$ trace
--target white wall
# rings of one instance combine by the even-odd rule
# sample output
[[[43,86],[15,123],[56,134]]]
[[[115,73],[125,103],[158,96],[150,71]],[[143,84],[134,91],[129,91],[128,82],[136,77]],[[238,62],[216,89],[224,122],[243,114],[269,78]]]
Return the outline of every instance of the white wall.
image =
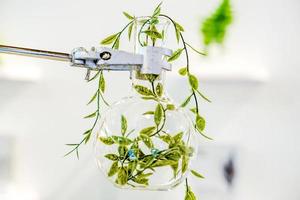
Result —
[[[208,132],[216,139],[208,145],[232,145],[239,149],[238,181],[235,198],[246,200],[296,200],[300,199],[299,185],[300,177],[300,159],[298,113],[300,109],[299,48],[300,42],[300,2],[296,0],[238,1],[233,1],[236,18],[223,49],[214,48],[207,60],[193,56],[196,70],[203,79],[201,87],[213,100],[212,104],[203,103],[201,108],[208,121]],[[65,63],[54,62],[9,56],[4,56],[6,65],[18,59],[18,68],[35,67],[37,74],[41,74],[40,80],[19,82],[0,79],[0,134],[11,134],[16,136],[16,154],[15,181],[21,199],[36,197],[41,200],[86,199],[138,199],[145,195],[144,199],[182,199],[183,188],[179,188],[172,192],[134,192],[115,189],[96,169],[89,146],[81,149],[81,158],[78,162],[74,157],[61,157],[66,151],[65,143],[76,142],[81,138],[81,133],[91,124],[80,117],[91,110],[84,106],[95,87],[84,82],[84,70],[71,68]],[[104,1],[88,0],[84,1],[34,0],[0,0],[0,38],[6,44],[68,52],[73,48],[79,46],[96,46],[103,37],[117,30],[126,21],[120,14],[124,9],[138,15],[151,11],[158,1],[118,0]],[[200,40],[197,33],[200,19],[211,11],[218,1],[178,1],[164,1],[164,9],[190,30],[186,35],[192,43],[200,46]],[[107,79],[110,91],[108,99],[118,99],[127,94],[130,86],[127,73],[109,73]],[[183,83],[172,75],[169,79],[170,94],[178,101],[184,98],[174,91]],[[245,72],[247,79],[236,78]],[[201,197],[201,188],[195,192]]]

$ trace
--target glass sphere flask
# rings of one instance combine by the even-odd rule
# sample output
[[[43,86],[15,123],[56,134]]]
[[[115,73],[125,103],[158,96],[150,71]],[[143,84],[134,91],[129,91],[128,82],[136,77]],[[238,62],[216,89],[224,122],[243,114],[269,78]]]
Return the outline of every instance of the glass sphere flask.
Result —
[[[182,182],[187,175],[190,164],[196,154],[196,143],[193,124],[185,110],[175,104],[168,96],[165,90],[165,78],[166,72],[163,68],[159,74],[145,74],[138,67],[131,72],[132,86],[132,94],[111,105],[109,109],[103,114],[99,122],[100,128],[96,137],[95,148],[95,153],[97,164],[106,177],[116,186],[122,188],[126,188],[152,190],[170,190]],[[147,38],[137,38],[138,43],[135,49],[138,54],[140,50],[140,41]],[[167,24],[161,24],[161,28],[166,32]],[[163,41],[155,44],[163,47]]]

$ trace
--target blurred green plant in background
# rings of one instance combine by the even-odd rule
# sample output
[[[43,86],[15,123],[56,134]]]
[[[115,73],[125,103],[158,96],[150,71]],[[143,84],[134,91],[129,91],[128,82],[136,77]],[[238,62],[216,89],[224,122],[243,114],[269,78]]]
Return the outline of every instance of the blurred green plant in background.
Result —
[[[226,35],[227,30],[228,26],[232,23],[233,19],[231,6],[230,1],[231,0],[223,0],[217,9],[210,16],[205,19],[201,25],[201,29],[200,30],[203,36],[203,41],[206,47],[214,43],[221,44],[222,44]]]

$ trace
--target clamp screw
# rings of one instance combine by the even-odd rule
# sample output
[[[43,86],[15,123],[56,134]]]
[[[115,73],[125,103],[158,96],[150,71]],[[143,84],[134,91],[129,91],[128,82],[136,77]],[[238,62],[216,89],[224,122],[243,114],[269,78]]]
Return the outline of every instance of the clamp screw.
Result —
[[[105,51],[101,53],[100,54],[100,58],[104,60],[109,60],[111,57],[111,53],[106,51]]]

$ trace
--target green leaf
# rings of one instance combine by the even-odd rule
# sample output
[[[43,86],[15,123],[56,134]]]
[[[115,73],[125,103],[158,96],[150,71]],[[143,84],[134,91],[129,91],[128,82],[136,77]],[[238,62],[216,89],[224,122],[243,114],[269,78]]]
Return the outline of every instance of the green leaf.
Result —
[[[98,111],[96,111],[84,117],[85,119],[89,118],[93,118],[93,117],[97,116]]]
[[[186,156],[191,156],[193,152],[191,150],[190,152],[190,147],[186,146],[182,140],[178,146],[176,146],[180,149],[179,150],[181,153],[182,154]]]
[[[118,161],[114,161],[116,162],[113,162],[108,173],[109,178],[110,177],[114,175],[118,172]]]
[[[64,145],[71,146],[78,146],[78,144],[66,144]]]
[[[146,74],[144,75],[140,74],[140,76],[145,76],[150,82],[154,82],[158,77],[158,75],[154,74]]]
[[[197,108],[192,108],[189,110],[195,114],[197,114]]]
[[[152,17],[153,18],[154,18],[160,15],[162,2],[159,4],[158,5],[154,10]]]
[[[152,97],[146,96],[147,97],[142,97],[142,99],[147,100],[159,101],[156,97]]]
[[[128,179],[127,171],[123,168],[120,168],[118,172],[117,183],[117,184],[121,185],[125,185],[127,183]]]
[[[167,110],[175,110],[175,105],[173,104],[167,104],[167,108],[166,106]]]
[[[178,162],[177,161],[171,160],[157,160],[156,162],[151,165],[151,167],[161,167],[170,165],[174,165]]]
[[[128,28],[128,38],[130,42],[131,39],[132,32],[134,24],[134,23],[131,23],[129,27]]]
[[[103,94],[105,91],[105,80],[102,72],[100,75],[99,83],[99,87]]]
[[[152,156],[146,156],[140,160],[139,165],[140,163],[140,168],[145,168],[150,166],[155,160],[156,159]]]
[[[174,150],[170,152],[165,155],[165,159],[166,158],[169,160],[178,161],[181,157],[181,152],[178,150]]]
[[[101,44],[104,45],[112,44],[116,39],[118,37],[119,33],[115,34],[114,34],[107,37],[101,41]]]
[[[143,19],[138,20],[139,24],[143,24],[148,22],[149,20],[150,19],[145,19],[141,18]]]
[[[184,29],[179,23],[175,22],[175,26],[178,31],[183,32],[184,32]]]
[[[147,96],[153,96],[153,92],[149,89],[146,87],[139,85],[135,85],[134,87],[137,92],[142,95]]]
[[[183,107],[187,106],[191,99],[192,95],[190,95],[181,105],[181,107]]]
[[[208,55],[206,53],[202,52],[201,52],[198,50],[194,48],[194,47],[187,43],[184,43],[189,47],[195,52],[200,55],[204,56]]]
[[[159,20],[155,17],[151,19],[150,23],[151,25],[155,25],[159,23]]]
[[[169,135],[160,135],[159,138],[168,144],[169,144],[173,141],[171,136]]]
[[[92,133],[92,129],[90,129],[86,131],[82,134],[84,135],[88,135]]]
[[[177,43],[179,43],[181,36],[181,34],[179,30],[175,27],[175,31]]]
[[[148,111],[144,113],[142,114],[144,115],[154,115],[154,111]]]
[[[179,69],[178,73],[183,76],[185,76],[187,73],[187,67],[185,67],[180,69]]]
[[[197,115],[196,118],[196,124],[197,128],[201,131],[203,131],[205,128],[206,123],[204,118],[199,115]]]
[[[146,146],[151,149],[153,148],[153,143],[151,139],[148,135],[142,134],[140,134],[140,137]]]
[[[188,187],[186,191],[185,198],[184,200],[196,200],[196,198],[193,192],[192,192],[190,187]]]
[[[126,17],[130,20],[133,20],[135,18],[133,16],[124,11],[123,13],[125,17]]]
[[[179,166],[178,161],[176,164],[172,165],[171,164],[172,171],[173,169],[173,174],[174,178],[176,178],[178,171],[178,164]]]
[[[189,82],[191,87],[195,90],[199,89],[198,88],[198,80],[194,75],[190,74],[189,75]]]
[[[148,40],[144,41],[142,46],[148,46],[148,41],[146,41]]]
[[[120,44],[120,37],[118,37],[115,41],[112,47],[113,49],[117,49],[118,51]]]
[[[156,127],[152,126],[150,127],[145,128],[140,131],[140,134],[144,135],[148,135],[149,136],[155,131]]]
[[[112,136],[113,141],[118,144],[121,145],[128,145],[132,143],[133,143],[132,140],[129,139],[125,137],[117,136]]]
[[[178,43],[179,43],[181,36],[181,32],[185,31],[184,30],[183,28],[179,23],[175,22],[174,23],[175,31],[177,42]]]
[[[112,138],[110,137],[99,137],[98,139],[102,142],[107,145],[111,145],[115,143],[114,142]]]
[[[191,173],[195,176],[199,178],[204,179],[205,177],[199,173],[193,170],[191,170]]]
[[[195,91],[205,100],[210,103],[211,103],[211,100],[209,99],[205,96],[198,90]]]
[[[225,38],[228,26],[232,23],[232,18],[233,20],[230,2],[230,0],[223,0],[219,7],[214,11],[212,15],[206,18],[202,24],[201,29],[202,34],[203,36],[203,40],[204,44],[208,46],[209,45],[215,42],[219,44],[223,43],[224,39]]]
[[[124,136],[127,130],[127,121],[124,115],[122,115],[121,118],[121,132],[123,136]]]
[[[161,104],[158,104],[156,107],[154,115],[154,121],[157,127],[159,125],[162,119],[163,112],[164,112],[162,107]]]
[[[214,139],[210,137],[205,134],[200,130],[199,129],[196,125],[196,128],[197,132],[201,134],[201,135],[207,139],[212,140]]]
[[[119,146],[118,148],[119,156],[121,157],[125,157],[128,150],[129,149],[125,146]]]
[[[180,49],[178,49],[174,52],[173,53],[168,59],[168,62],[171,62],[179,58],[181,54],[184,49],[182,48]]]
[[[204,134],[203,131],[205,128],[206,123],[204,118],[199,115],[197,115],[196,118],[196,122],[195,127],[198,132],[204,137],[210,140],[214,140],[212,138]]]
[[[139,184],[146,185],[148,185],[148,181],[149,181],[148,177],[152,175],[154,173],[145,173],[147,174],[142,173],[140,174],[133,179],[133,181]]]
[[[98,90],[97,89],[96,93],[95,93],[87,104],[88,106],[90,104],[97,98],[98,94]]]
[[[156,87],[156,93],[160,98],[162,96],[163,92],[163,85],[160,83],[158,83]]]
[[[148,184],[149,179],[145,178],[134,178],[133,181],[139,184],[144,185],[148,185],[149,183]]]
[[[117,161],[119,157],[115,154],[106,154],[105,157],[110,160],[115,161]]]
[[[131,173],[129,174],[131,174],[136,170],[138,162],[136,161],[138,160],[133,160],[135,161],[130,161],[128,165],[128,171],[129,169]]]
[[[90,133],[85,135],[84,139],[84,143],[87,144],[87,143],[90,139],[91,135],[91,131]]]
[[[183,132],[180,132],[178,133],[173,137],[174,143],[178,143],[182,140],[183,134]]]
[[[162,36],[162,38],[160,39],[164,40],[165,38],[165,31],[163,29],[161,34]]]
[[[162,37],[161,33],[157,32],[159,31],[152,30],[147,30],[142,32],[144,33],[153,39],[158,39],[156,38],[161,39]]]

